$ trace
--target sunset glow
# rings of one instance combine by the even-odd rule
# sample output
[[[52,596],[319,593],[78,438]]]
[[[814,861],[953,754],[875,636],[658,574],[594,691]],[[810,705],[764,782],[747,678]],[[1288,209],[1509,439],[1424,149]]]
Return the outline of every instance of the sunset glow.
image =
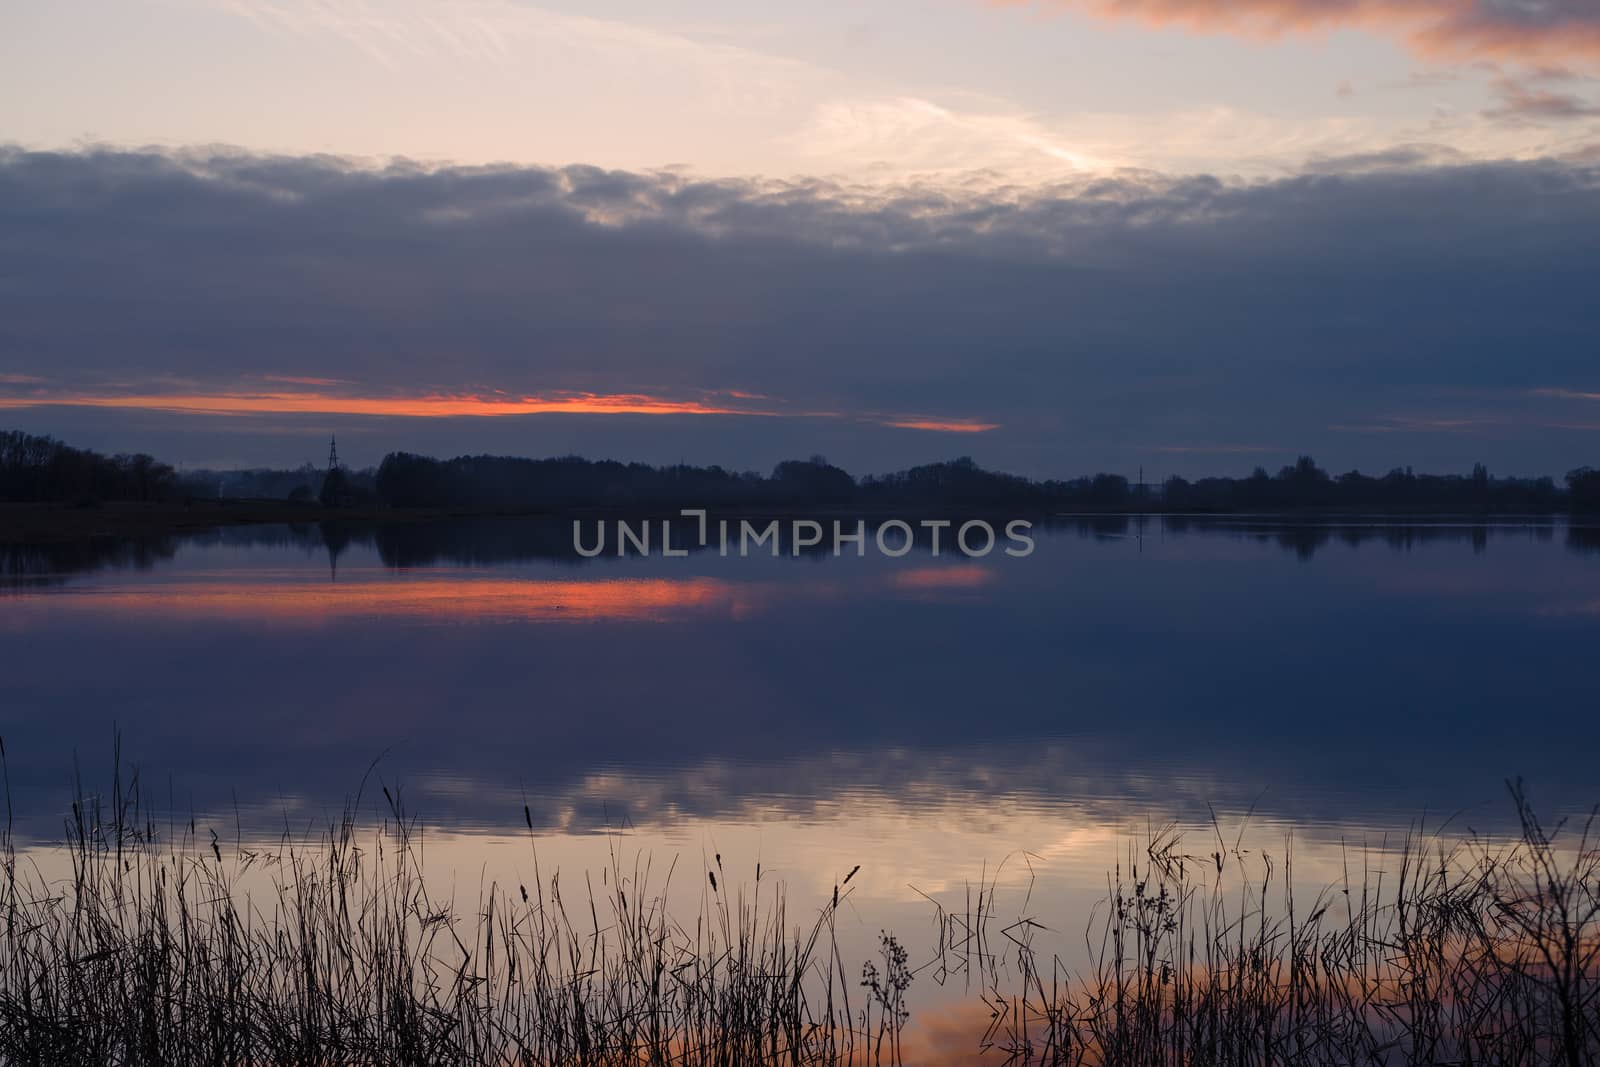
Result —
[[[1447,60],[1491,56],[1526,62],[1592,61],[1600,57],[1600,15],[1580,11],[1579,5],[1504,5],[1475,0],[1357,0],[1343,3],[1326,0],[1048,0],[1038,6],[1046,10],[1084,12],[1106,20],[1133,20],[1154,28],[1173,27],[1208,33],[1230,33],[1270,42],[1292,33],[1311,33],[1350,28],[1398,38],[1421,57]],[[1030,0],[1009,0],[1019,7]]]
[[[556,413],[579,414],[718,415],[774,416],[775,411],[746,408],[709,400],[677,400],[638,394],[557,393],[519,396],[495,393],[485,395],[433,393],[409,396],[359,396],[316,391],[265,391],[182,394],[146,394],[108,395],[84,393],[26,397],[0,397],[0,409],[48,406],[136,409],[191,414],[236,415],[263,414],[314,414],[407,417],[490,417]],[[275,379],[311,383],[315,379]]]
[[[419,418],[484,418],[556,414],[579,415],[725,416],[764,418],[855,419],[889,427],[958,434],[981,433],[996,429],[1000,424],[967,418],[864,414],[824,410],[785,410],[768,396],[736,390],[708,391],[695,400],[638,393],[606,393],[565,391],[520,395],[499,391],[484,393],[428,393],[373,396],[330,391],[327,387],[352,384],[333,379],[275,375],[263,377],[270,382],[318,387],[302,390],[255,390],[158,393],[50,392],[40,389],[25,394],[0,397],[0,410],[64,407],[151,411],[183,415],[245,416],[262,415],[315,415]],[[7,384],[33,384],[43,380],[16,378]]]
[[[954,433],[983,433],[998,428],[999,424],[973,420],[914,417],[889,419],[885,424],[897,428]]]

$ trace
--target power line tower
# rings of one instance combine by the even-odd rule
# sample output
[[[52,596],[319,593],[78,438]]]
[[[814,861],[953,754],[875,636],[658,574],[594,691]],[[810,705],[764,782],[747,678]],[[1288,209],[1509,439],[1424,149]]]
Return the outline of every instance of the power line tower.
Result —
[[[330,449],[328,461],[328,472],[331,473],[339,469],[340,463],[337,455],[336,442],[336,438],[330,434]]]

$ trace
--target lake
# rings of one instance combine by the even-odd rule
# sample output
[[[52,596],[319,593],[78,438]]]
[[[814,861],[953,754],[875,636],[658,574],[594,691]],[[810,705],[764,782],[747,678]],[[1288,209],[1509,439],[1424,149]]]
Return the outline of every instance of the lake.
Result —
[[[960,556],[573,558],[568,524],[500,518],[357,528],[236,528],[150,540],[6,549],[0,603],[4,664],[0,719],[18,835],[41,845],[59,837],[79,778],[89,793],[110,785],[114,739],[155,821],[215,828],[228,841],[316,834],[359,792],[362,810],[383,811],[385,787],[429,828],[430,860],[462,885],[523,875],[534,847],[543,866],[596,871],[620,851],[679,863],[678,881],[697,894],[714,855],[733,872],[775,871],[799,902],[819,901],[857,864],[850,922],[862,947],[883,927],[920,930],[931,906],[987,883],[1076,937],[1111,870],[1160,826],[1273,851],[1296,841],[1296,877],[1314,885],[1336,880],[1351,847],[1380,850],[1412,830],[1503,833],[1516,823],[1504,781],[1521,775],[1544,813],[1578,812],[1598,800],[1595,649],[1600,646],[1600,530],[1558,523],[1396,524],[1096,517],[1035,526],[1036,551],[1025,558]]]

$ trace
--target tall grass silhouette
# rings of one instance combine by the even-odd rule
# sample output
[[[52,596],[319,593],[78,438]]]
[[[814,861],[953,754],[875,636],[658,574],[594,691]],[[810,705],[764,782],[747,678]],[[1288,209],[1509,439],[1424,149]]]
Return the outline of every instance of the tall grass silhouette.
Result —
[[[1593,814],[1579,826],[1543,826],[1519,782],[1509,784],[1519,832],[1502,843],[1472,835],[1451,841],[1412,832],[1393,851],[1361,852],[1357,871],[1347,855],[1343,879],[1305,902],[1296,898],[1291,844],[1278,855],[1247,852],[1218,833],[1208,849],[1196,854],[1173,832],[1157,833],[1110,876],[1103,909],[1086,933],[1087,968],[1080,974],[1035,950],[1040,924],[1026,917],[1000,926],[992,901],[973,919],[940,909],[940,965],[974,979],[991,1018],[981,1042],[1014,1062],[1053,1064],[1520,1064],[1583,1065],[1600,1063],[1600,849]]]
[[[420,858],[419,825],[384,788],[384,813],[363,828],[355,800],[324,834],[259,848],[188,827],[162,833],[144,814],[137,780],[115,775],[111,792],[74,803],[61,847],[67,878],[46,878],[6,828],[0,896],[0,1060],[34,1064],[305,1064],[860,1065],[927,1061],[1062,1064],[1588,1064],[1600,1062],[1600,855],[1590,824],[1544,828],[1519,785],[1511,787],[1521,833],[1512,841],[1406,839],[1391,872],[1358,863],[1309,903],[1295,899],[1291,850],[1276,860],[1217,840],[1193,853],[1175,833],[1157,833],[1109,876],[1106,900],[1088,930],[1089,965],[1075,970],[1037,947],[1045,927],[1032,917],[1001,919],[994,882],[981,882],[960,909],[933,903],[937,942],[920,955],[886,930],[875,958],[853,965],[842,956],[837,924],[855,869],[816,905],[796,915],[782,884],[758,866],[748,881],[729,877],[719,855],[705,865],[698,910],[674,916],[665,901],[676,871],[619,859],[575,885],[537,867],[529,884],[484,886],[470,909],[431,889]],[[984,1020],[956,1049],[911,1041],[917,977],[967,983]]]

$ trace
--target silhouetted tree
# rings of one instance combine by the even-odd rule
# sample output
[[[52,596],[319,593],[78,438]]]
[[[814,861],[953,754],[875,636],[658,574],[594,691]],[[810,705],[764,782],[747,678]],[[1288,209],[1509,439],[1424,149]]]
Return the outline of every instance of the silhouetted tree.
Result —
[[[781,462],[774,469],[770,481],[778,499],[810,501],[825,505],[847,504],[854,496],[857,488],[854,478],[842,469],[830,464],[819,454],[805,461],[792,460]]]
[[[1593,512],[1600,511],[1600,470],[1585,466],[1569,472],[1565,478],[1568,488],[1570,509],[1575,512]]]
[[[354,502],[354,494],[348,477],[340,467],[334,467],[328,471],[323,480],[318,499],[321,505],[328,508],[345,507]]]
[[[173,468],[145,454],[106,456],[91,451],[70,447],[51,438],[13,432],[0,432],[0,500],[38,502],[154,501],[169,498],[176,493],[177,479]]]

